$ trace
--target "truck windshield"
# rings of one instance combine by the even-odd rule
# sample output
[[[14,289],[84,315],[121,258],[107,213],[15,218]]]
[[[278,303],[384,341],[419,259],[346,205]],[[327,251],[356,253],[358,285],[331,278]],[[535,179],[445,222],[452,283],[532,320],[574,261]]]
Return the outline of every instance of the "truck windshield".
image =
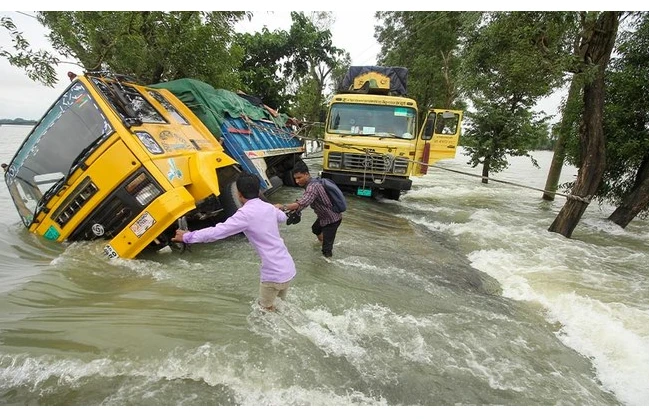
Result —
[[[59,181],[68,175],[72,166],[79,162],[79,154],[87,153],[90,147],[97,146],[111,134],[114,130],[96,104],[84,85],[79,81],[71,85],[33,129],[18,151],[7,169],[5,176],[6,183],[24,223],[29,226],[41,198],[51,188],[55,188],[61,185]]]
[[[407,139],[415,139],[416,119],[416,110],[413,108],[398,106],[351,103],[337,103],[332,105],[327,124],[327,131],[331,133],[362,135],[381,137],[391,137]]]

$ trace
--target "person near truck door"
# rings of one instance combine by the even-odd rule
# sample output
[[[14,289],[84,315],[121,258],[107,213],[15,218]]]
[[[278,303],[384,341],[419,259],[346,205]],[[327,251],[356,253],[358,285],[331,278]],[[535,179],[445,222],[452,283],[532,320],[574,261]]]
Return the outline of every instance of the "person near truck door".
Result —
[[[325,258],[331,258],[333,253],[333,247],[337,231],[342,221],[342,215],[333,210],[331,201],[325,190],[324,186],[320,183],[311,178],[307,165],[302,162],[298,162],[293,169],[293,174],[296,184],[301,187],[306,188],[303,196],[294,203],[286,204],[275,204],[276,207],[285,211],[300,211],[308,206],[313,209],[317,217],[312,226],[312,231],[317,237],[322,244],[322,253]]]
[[[261,260],[259,296],[259,303],[262,308],[269,311],[274,311],[276,296],[284,300],[290,284],[296,273],[295,263],[280,235],[278,224],[286,222],[287,215],[270,204],[259,198],[260,187],[258,178],[252,174],[242,173],[236,181],[238,199],[243,205],[237,210],[235,214],[215,226],[193,231],[178,229],[172,241],[187,243],[204,243],[216,241],[239,233],[243,233],[255,249]]]

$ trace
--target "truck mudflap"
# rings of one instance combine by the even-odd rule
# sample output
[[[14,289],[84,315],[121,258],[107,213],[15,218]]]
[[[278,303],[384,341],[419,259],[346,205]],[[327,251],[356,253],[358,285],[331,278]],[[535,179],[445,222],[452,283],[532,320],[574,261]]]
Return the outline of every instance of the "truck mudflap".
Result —
[[[156,199],[129,224],[104,247],[104,252],[110,259],[119,257],[127,259],[132,259],[153,242],[179,219],[188,212],[195,208],[195,199],[185,188],[175,188],[163,194]]]
[[[342,189],[360,196],[370,196],[372,190],[384,190],[407,191],[412,188],[412,180],[406,177],[392,176],[384,176],[380,174],[356,173],[336,172],[322,171],[321,177],[331,179]]]

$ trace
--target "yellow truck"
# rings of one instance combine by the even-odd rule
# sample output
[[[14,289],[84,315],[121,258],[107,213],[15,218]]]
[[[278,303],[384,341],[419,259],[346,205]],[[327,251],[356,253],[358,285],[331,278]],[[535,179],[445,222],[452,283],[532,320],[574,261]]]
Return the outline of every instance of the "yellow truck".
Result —
[[[331,179],[343,189],[360,196],[383,197],[389,199],[398,200],[402,192],[410,190],[412,185],[411,176],[421,176],[427,173],[428,166],[442,159],[454,158],[460,135],[463,112],[459,110],[437,109],[427,109],[419,123],[419,110],[415,100],[406,96],[407,69],[402,67],[352,66],[343,80],[342,86],[329,102],[325,127],[322,177]]]
[[[183,226],[197,228],[214,223],[233,214],[240,205],[237,200],[235,181],[241,170],[237,163],[203,124],[183,103],[167,90],[140,86],[123,77],[101,73],[87,73],[80,76],[70,74],[71,84],[32,130],[5,169],[5,182],[25,226],[33,233],[58,242],[102,239],[106,241],[104,251],[108,257],[134,258],[147,247],[158,251],[168,246],[176,228]]]

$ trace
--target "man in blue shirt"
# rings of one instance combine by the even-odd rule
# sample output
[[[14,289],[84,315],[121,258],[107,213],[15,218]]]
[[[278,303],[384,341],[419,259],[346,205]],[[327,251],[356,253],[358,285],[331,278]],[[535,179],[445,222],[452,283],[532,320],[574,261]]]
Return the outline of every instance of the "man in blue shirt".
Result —
[[[238,199],[243,204],[236,213],[223,222],[207,228],[190,232],[179,228],[171,241],[189,243],[204,243],[211,242],[240,233],[244,233],[258,254],[261,260],[260,277],[260,295],[259,304],[266,310],[273,311],[276,297],[285,298],[291,281],[296,274],[295,264],[279,232],[278,224],[286,222],[287,214],[259,198],[259,181],[256,176],[243,172],[236,181]]]
[[[337,230],[342,221],[342,214],[333,211],[331,201],[325,190],[323,185],[312,180],[308,168],[304,162],[298,162],[293,169],[294,177],[296,184],[301,187],[305,188],[305,192],[301,198],[295,202],[286,205],[280,204],[274,205],[279,209],[286,211],[300,211],[310,205],[317,217],[312,227],[312,231],[318,238],[322,245],[322,255],[329,260],[332,256],[332,252]]]

